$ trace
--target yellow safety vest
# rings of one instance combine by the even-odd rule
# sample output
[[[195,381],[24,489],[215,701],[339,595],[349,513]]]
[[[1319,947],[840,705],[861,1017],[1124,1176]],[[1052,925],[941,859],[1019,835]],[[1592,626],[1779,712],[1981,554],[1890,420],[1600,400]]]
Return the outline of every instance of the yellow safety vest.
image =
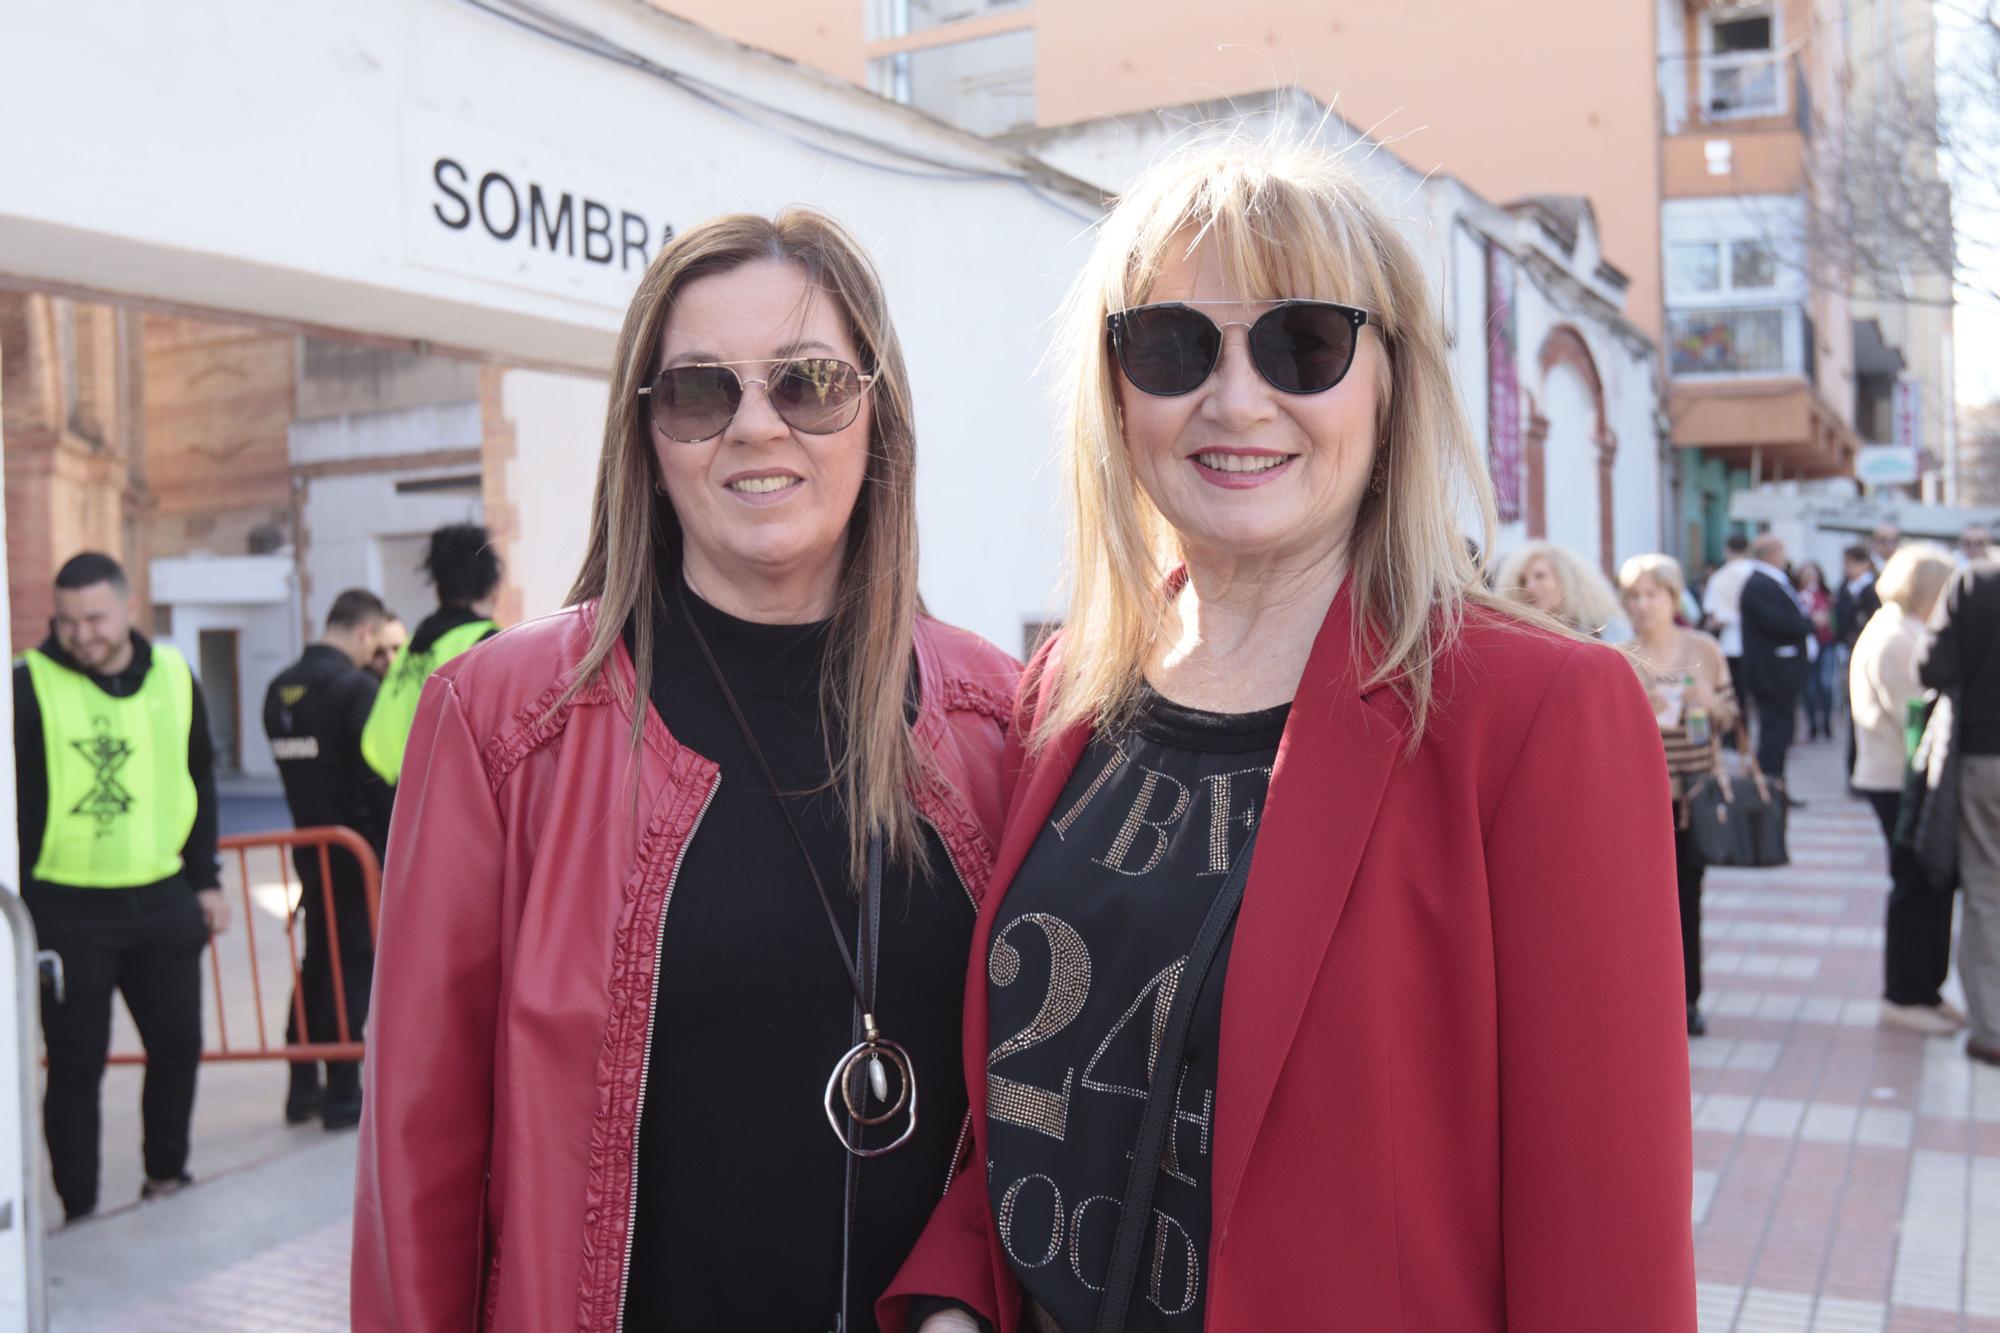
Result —
[[[472,648],[498,627],[492,620],[477,620],[446,631],[421,654],[405,648],[396,658],[376,696],[361,736],[361,752],[364,759],[384,781],[393,785],[398,783],[408,737],[413,725],[423,685],[435,669]]]
[[[24,654],[41,717],[49,799],[39,858],[30,873],[39,881],[84,888],[125,888],[155,883],[181,872],[183,850],[196,819],[198,794],[188,766],[194,680],[186,660],[174,648],[156,644],[141,690],[125,699],[111,696],[85,674],[62,665],[35,649]]]

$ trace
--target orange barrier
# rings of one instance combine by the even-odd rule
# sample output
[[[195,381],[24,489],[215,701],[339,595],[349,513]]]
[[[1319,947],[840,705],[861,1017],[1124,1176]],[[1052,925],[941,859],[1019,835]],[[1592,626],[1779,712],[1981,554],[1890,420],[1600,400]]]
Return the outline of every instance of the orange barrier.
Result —
[[[361,866],[370,940],[377,938],[381,868],[372,847],[357,832],[339,825],[225,836],[217,841],[222,854],[235,853],[242,912],[225,935],[211,941],[209,952],[218,1045],[204,1049],[204,1061],[286,1060],[291,1062],[360,1060],[365,1049],[359,1034],[351,1031],[340,947],[339,923],[331,876],[330,851],[335,846],[352,855]],[[291,1007],[301,1042],[273,1044],[267,1023],[256,930],[257,914],[248,859],[252,851],[276,850],[281,884],[288,904],[296,881],[291,851],[297,848],[317,849],[320,890],[325,911],[326,940],[338,1040],[329,1043],[303,1040],[308,1034],[301,976],[301,955],[297,933],[301,911],[287,911],[284,928],[292,985]],[[232,1045],[220,953],[240,938],[248,963],[256,1037],[255,1046]],[[120,1053],[110,1056],[111,1064],[144,1064],[142,1053]]]

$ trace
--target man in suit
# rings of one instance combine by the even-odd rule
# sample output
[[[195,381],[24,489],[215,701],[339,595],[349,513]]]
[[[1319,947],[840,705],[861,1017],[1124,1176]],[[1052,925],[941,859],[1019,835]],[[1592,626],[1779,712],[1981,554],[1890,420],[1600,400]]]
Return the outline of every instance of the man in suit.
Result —
[[[1783,779],[1787,750],[1794,734],[1797,705],[1809,672],[1807,640],[1814,630],[1810,619],[1799,604],[1785,568],[1786,554],[1782,539],[1768,533],[1754,540],[1749,551],[1752,569],[1742,588],[1740,607],[1744,652],[1743,675],[1756,718],[1758,763],[1769,777]]]

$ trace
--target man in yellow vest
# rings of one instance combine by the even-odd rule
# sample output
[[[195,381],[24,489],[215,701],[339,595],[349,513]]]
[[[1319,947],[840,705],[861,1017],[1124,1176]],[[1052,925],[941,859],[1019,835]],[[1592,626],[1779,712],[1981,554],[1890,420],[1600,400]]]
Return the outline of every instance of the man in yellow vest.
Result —
[[[485,527],[467,523],[443,526],[432,534],[423,568],[439,597],[439,609],[424,619],[390,666],[361,735],[361,753],[368,764],[388,784],[395,785],[400,779],[403,754],[424,683],[434,670],[500,630],[493,618],[502,569]]]
[[[146,1199],[173,1192],[188,1183],[189,1131],[202,1043],[200,960],[210,937],[228,928],[229,910],[219,884],[213,755],[203,695],[182,655],[133,631],[130,585],[115,559],[87,552],[68,561],[57,574],[52,634],[14,668],[14,705],[22,896],[33,916],[40,944],[61,958],[60,982],[45,988],[42,1016],[48,1060],[44,1121],[56,1189],[71,1221],[95,1211],[99,1182],[101,1084],[110,1042],[113,991],[121,992],[148,1054],[142,1106]]]

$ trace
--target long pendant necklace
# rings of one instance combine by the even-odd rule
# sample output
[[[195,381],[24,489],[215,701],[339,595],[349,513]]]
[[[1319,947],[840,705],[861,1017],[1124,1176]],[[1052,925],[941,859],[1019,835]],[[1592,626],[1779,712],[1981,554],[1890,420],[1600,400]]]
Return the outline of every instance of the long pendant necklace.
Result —
[[[903,1046],[882,1036],[875,1015],[875,955],[880,915],[881,848],[879,834],[870,834],[862,907],[859,966],[847,944],[838,913],[779,784],[688,603],[684,579],[674,579],[682,617],[765,780],[804,861],[824,909],[860,1015],[862,1039],[840,1058],[827,1081],[823,1100],[829,1126],[848,1153],[863,1158],[881,1157],[908,1142],[917,1127],[918,1095],[913,1062]],[[870,1147],[864,1143],[864,1131],[904,1119],[898,1134],[886,1145]]]

